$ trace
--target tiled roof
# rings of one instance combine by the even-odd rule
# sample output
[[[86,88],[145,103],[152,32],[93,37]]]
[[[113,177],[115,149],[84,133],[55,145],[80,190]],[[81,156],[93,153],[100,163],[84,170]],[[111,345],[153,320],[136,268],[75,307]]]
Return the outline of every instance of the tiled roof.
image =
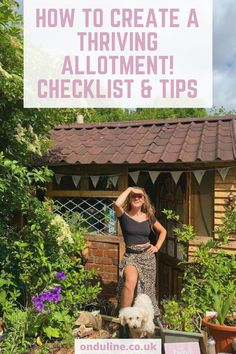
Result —
[[[206,162],[210,162],[218,160],[223,161],[229,161],[236,160],[236,116],[225,116],[223,117],[210,117],[185,119],[144,121],[116,122],[89,124],[77,124],[55,127],[51,135],[53,142],[52,148],[46,159],[49,164],[89,164],[93,163],[98,164],[105,164],[109,163],[116,164],[158,163],[193,162],[199,161]]]

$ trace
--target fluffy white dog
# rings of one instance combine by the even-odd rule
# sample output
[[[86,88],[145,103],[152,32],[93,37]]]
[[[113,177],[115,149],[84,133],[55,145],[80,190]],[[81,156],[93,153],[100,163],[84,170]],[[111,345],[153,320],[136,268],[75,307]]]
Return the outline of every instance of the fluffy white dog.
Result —
[[[150,337],[154,334],[155,326],[153,321],[154,317],[154,309],[151,300],[149,296],[145,294],[139,294],[135,300],[133,307],[125,307],[120,310],[119,315],[120,321],[123,326],[127,324],[132,338]]]

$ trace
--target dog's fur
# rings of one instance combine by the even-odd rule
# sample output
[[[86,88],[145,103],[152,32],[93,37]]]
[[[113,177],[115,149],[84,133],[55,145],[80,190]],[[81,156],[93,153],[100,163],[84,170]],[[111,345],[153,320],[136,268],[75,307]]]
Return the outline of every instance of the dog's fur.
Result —
[[[130,334],[132,338],[150,337],[154,334],[155,326],[153,321],[154,319],[154,309],[151,300],[149,296],[145,294],[139,294],[135,300],[133,307],[126,307],[121,309],[119,313],[120,322],[123,326],[127,324],[128,325]]]

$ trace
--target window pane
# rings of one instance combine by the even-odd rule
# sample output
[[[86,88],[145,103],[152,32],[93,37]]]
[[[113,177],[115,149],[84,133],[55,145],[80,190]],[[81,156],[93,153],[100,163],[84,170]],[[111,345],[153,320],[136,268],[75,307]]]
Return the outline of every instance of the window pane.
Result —
[[[196,179],[193,180],[194,184],[195,197],[194,210],[194,225],[196,229],[198,236],[212,236],[213,226],[214,202],[213,198],[214,194],[214,171],[206,171],[200,184],[200,186],[196,180]]]
[[[55,205],[59,206],[59,210],[56,210],[56,212],[64,216],[67,214],[76,213],[80,214],[84,219],[84,225],[87,229],[89,233],[98,234],[117,234],[117,225],[115,213],[113,209],[113,200],[106,198],[53,198]]]
[[[175,241],[170,239],[168,241],[168,255],[172,257],[175,257]]]
[[[185,258],[186,250],[186,246],[184,244],[178,243],[177,244],[177,259],[180,260],[184,260]]]

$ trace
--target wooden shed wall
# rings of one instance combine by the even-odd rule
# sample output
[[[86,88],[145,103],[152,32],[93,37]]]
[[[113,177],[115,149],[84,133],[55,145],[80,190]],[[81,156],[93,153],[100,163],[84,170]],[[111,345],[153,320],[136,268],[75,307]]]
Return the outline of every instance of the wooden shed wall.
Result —
[[[222,218],[224,215],[225,207],[224,209],[225,204],[225,200],[229,194],[230,192],[234,194],[236,194],[236,167],[234,168],[229,169],[228,173],[224,181],[220,175],[217,170],[215,177],[215,183],[214,204],[214,221],[215,227],[221,223]]]
[[[215,172],[215,178],[214,199],[214,229],[221,223],[224,215],[225,209],[225,200],[231,191],[236,196],[236,167],[234,168],[230,168],[227,175],[224,180],[224,182],[222,178],[218,171]],[[199,247],[200,243],[209,241],[209,237],[195,237],[197,238],[189,243],[189,259],[193,258],[197,248]],[[222,248],[229,253],[236,253],[236,240],[230,240],[227,245],[222,245]],[[212,237],[218,237],[214,233],[212,229]]]

